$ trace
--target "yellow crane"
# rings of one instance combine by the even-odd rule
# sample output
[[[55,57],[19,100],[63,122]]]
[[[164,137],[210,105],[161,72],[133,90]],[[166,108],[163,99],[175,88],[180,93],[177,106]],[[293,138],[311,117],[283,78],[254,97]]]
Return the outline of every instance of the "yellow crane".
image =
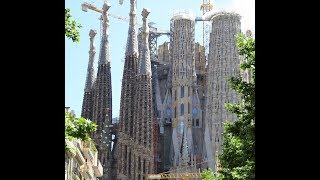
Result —
[[[82,6],[82,10],[86,12],[87,12],[87,9],[90,9],[94,11],[98,12],[102,14],[103,12],[103,10],[101,9],[99,9],[93,5],[89,3],[84,2],[81,6]],[[125,17],[116,15],[114,14],[108,13],[108,15],[114,18],[115,18],[129,22],[129,19]],[[142,26],[139,24],[138,24],[138,25]]]
[[[159,180],[162,179],[179,179],[188,180],[189,178],[196,179],[201,179],[201,174],[199,173],[171,173],[169,174],[161,173],[159,174],[146,174],[145,176],[146,180],[150,180],[155,179]]]

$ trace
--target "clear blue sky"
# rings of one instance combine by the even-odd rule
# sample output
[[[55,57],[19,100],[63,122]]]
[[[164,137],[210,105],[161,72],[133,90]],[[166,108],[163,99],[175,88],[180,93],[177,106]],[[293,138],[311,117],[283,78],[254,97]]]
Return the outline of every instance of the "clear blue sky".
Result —
[[[65,105],[75,112],[77,116],[81,116],[81,110],[82,104],[89,57],[89,48],[90,44],[89,37],[89,33],[90,29],[95,29],[97,33],[95,40],[96,53],[95,58],[96,68],[99,56],[100,38],[100,28],[99,13],[89,9],[85,12],[81,10],[81,4],[84,2],[90,3],[102,10],[103,0],[88,1],[82,0],[65,0],[65,7],[71,9],[72,18],[82,25],[80,32],[80,43],[75,43],[65,37]],[[128,31],[128,22],[109,17],[109,40],[111,68],[113,107],[113,117],[118,117],[120,106],[121,84],[123,69],[123,62],[127,37]],[[190,9],[195,16],[202,16],[200,9],[201,0],[137,0],[137,17],[138,23],[142,24],[142,19],[141,12],[143,8],[148,8],[151,12],[148,17],[149,22],[154,22],[159,29],[170,30],[170,23],[174,10],[183,9]],[[211,0],[215,10],[221,9],[233,11],[239,13],[242,17],[241,24],[241,28],[243,32],[250,28],[255,34],[255,7],[254,0]],[[130,0],[124,0],[121,6],[118,0],[109,0],[111,7],[109,10],[110,14],[126,17],[129,17],[130,4]],[[196,41],[202,43],[202,22],[196,24]],[[158,38],[158,45],[170,39],[166,36]]]

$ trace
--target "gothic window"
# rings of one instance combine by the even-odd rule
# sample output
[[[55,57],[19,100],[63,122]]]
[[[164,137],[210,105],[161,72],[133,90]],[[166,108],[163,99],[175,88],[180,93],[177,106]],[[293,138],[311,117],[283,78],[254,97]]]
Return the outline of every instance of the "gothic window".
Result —
[[[166,110],[167,115],[170,116],[171,114],[171,110],[172,109],[168,108]]]
[[[184,114],[184,104],[182,102],[180,110],[180,116],[183,116]]]
[[[196,119],[196,126],[199,126],[199,119]]]
[[[143,163],[143,173],[146,173],[146,160],[144,158]]]
[[[176,101],[177,99],[177,91],[175,89],[174,95]]]
[[[129,169],[128,173],[130,176],[131,172],[131,150],[129,153],[129,161],[128,166],[129,164]]]
[[[139,155],[138,160],[138,169],[140,172],[141,168],[141,160]]]
[[[181,92],[180,90],[181,98],[185,97],[184,96],[184,86],[181,86]]]
[[[180,124],[180,134],[183,134],[184,128],[184,123],[182,121]]]
[[[194,108],[192,112],[194,117],[195,116],[196,116],[198,112],[197,113],[197,108]]]
[[[195,95],[193,98],[193,105],[196,105],[197,103],[197,99]]]

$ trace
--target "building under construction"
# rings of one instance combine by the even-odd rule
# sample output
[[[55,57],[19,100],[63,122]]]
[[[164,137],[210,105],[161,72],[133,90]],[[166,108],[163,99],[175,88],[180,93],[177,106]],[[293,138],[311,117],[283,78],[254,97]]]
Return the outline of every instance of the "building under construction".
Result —
[[[82,116],[91,119],[99,125],[98,131],[93,135],[104,170],[104,175],[101,179],[137,180],[144,179],[145,175],[164,172],[177,173],[192,173],[209,167],[215,170],[216,151],[220,151],[222,142],[223,123],[228,119],[234,121],[235,117],[228,113],[224,107],[225,102],[237,102],[238,97],[229,87],[228,78],[239,74],[239,57],[236,44],[236,34],[240,33],[240,16],[234,13],[209,11],[206,15],[207,19],[196,17],[189,11],[180,11],[173,15],[170,24],[170,32],[161,32],[148,23],[148,9],[143,9],[141,13],[143,24],[141,28],[137,28],[137,0],[130,0],[130,14],[128,34],[122,81],[119,121],[112,123],[112,102],[110,65],[108,39],[107,31],[108,23],[107,10],[111,7],[107,2],[103,5],[102,16],[103,27],[97,77],[95,77],[93,64],[95,51],[93,44],[94,31],[90,32],[91,43],[87,79],[84,98]],[[195,41],[195,21],[210,21],[211,25],[210,37],[206,37],[209,44],[208,46]],[[168,35],[169,41],[157,46],[156,39],[161,35]]]
[[[111,71],[109,51],[108,30],[109,22],[107,14],[111,4],[105,2],[101,11],[100,9],[101,14],[102,28],[101,26],[102,33],[100,45],[100,49],[97,74],[95,74],[94,60],[95,54],[94,38],[96,34],[96,30],[91,30],[89,34],[90,38],[90,42],[89,61],[88,65],[86,82],[85,86],[81,116],[91,120],[97,124],[97,131],[90,135],[94,141],[99,154],[98,158],[102,164],[103,168],[103,176],[99,179],[106,179],[115,178],[116,174],[113,170],[116,164],[114,156],[115,152],[115,148],[112,148],[112,137],[115,133],[112,122],[112,96],[111,75]]]

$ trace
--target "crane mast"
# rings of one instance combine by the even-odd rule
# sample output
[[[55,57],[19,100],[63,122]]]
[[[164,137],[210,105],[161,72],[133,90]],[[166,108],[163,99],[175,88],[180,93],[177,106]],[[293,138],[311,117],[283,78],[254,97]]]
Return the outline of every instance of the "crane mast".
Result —
[[[205,47],[205,51],[206,57],[208,57],[209,49],[209,45],[210,25],[208,25],[204,20],[203,23],[203,46]],[[201,9],[203,13],[203,15],[207,12],[211,11],[213,9],[213,5],[211,4],[210,0],[203,0],[203,2],[200,7],[200,11]]]

